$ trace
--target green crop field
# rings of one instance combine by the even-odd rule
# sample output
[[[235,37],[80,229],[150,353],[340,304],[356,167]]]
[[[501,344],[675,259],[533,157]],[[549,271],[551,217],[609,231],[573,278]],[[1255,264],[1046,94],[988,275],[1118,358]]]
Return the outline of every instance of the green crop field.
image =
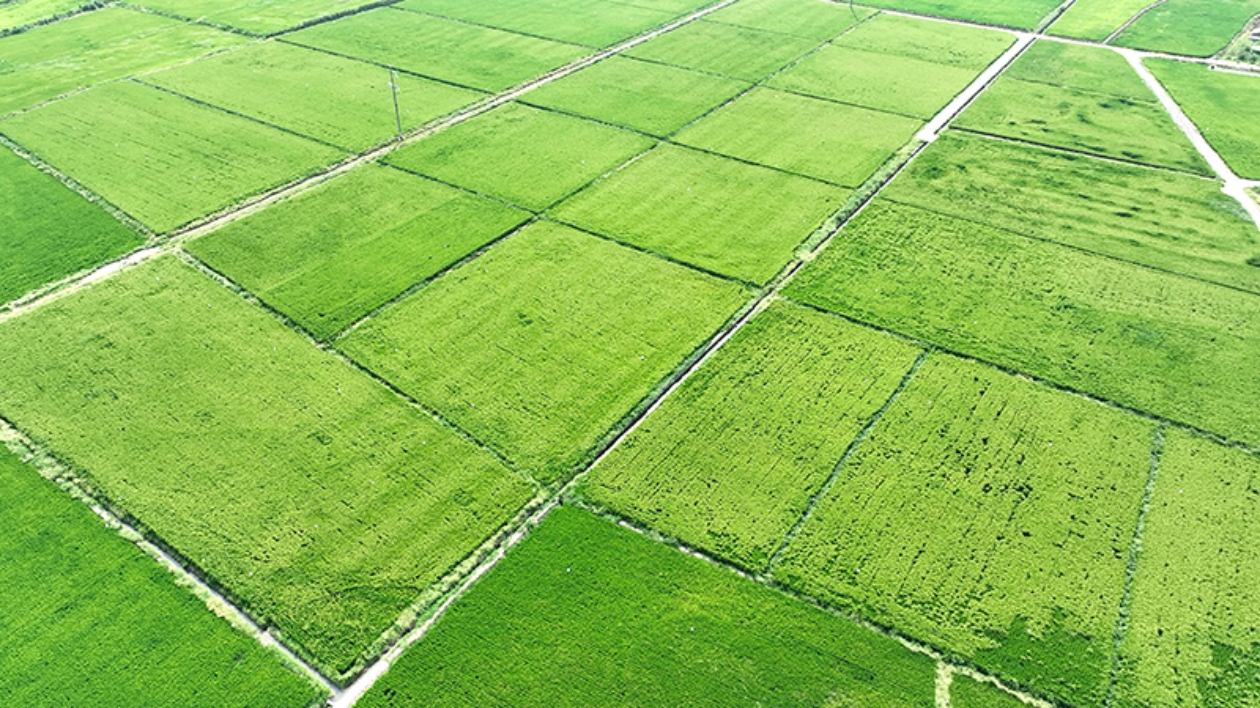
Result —
[[[488,91],[499,91],[589,54],[589,49],[393,8],[386,7],[355,15],[337,22],[318,25],[287,36],[288,41],[393,67],[444,81]]]
[[[1121,34],[1114,43],[1119,46],[1162,52],[1204,57],[1213,55],[1226,47],[1234,37],[1242,31],[1250,19],[1260,14],[1260,0],[1169,0],[1146,13]]]
[[[847,446],[893,393],[917,357],[916,348],[893,338],[796,305],[779,303],[754,318],[583,481],[581,495],[612,511],[757,572],[763,570],[783,538],[805,510],[808,501],[826,481]]]
[[[1237,201],[1221,193],[1219,183],[1187,175],[1123,164],[955,132],[944,136],[922,153],[882,195],[893,200],[1009,231],[1260,293],[1260,270],[1247,262],[1260,255],[1260,235]]]
[[[117,8],[107,8],[0,39],[0,115],[31,107],[70,91],[121,78],[138,72],[155,69],[243,43],[242,37],[203,26],[191,25],[152,14]]]
[[[360,7],[370,5],[371,0],[143,0],[144,7],[180,16],[235,28],[259,35],[268,35],[284,31],[320,19],[348,12]]]
[[[775,32],[701,20],[659,36],[626,52],[630,56],[717,74],[747,81],[759,81],[814,48],[818,43],[813,40],[794,37]]]
[[[1062,3],[1058,0],[1002,0],[998,2],[991,0],[867,0],[866,5],[920,14],[1021,29],[1033,29]]]
[[[0,223],[5,224],[0,234],[0,304],[10,302],[30,291],[121,255],[142,245],[145,240],[51,176],[35,168],[7,149],[0,148]]]
[[[953,125],[959,128],[1122,160],[1213,176],[1213,171],[1165,111],[1151,91],[1141,84],[1125,59],[1109,50],[1042,40],[1033,45],[1002,78],[980,96]],[[1130,74],[1140,84],[1120,94],[1102,92],[1107,77],[1122,77]]]
[[[1260,345],[1260,297],[1081,252],[920,209],[881,201],[872,205],[842,231],[828,249],[790,284],[786,292],[794,298],[1111,400],[1252,444],[1260,443],[1260,419],[1253,402],[1260,393],[1257,378],[1237,373],[1255,370],[1255,348]]]
[[[156,231],[167,232],[229,206],[249,196],[279,186],[339,160],[345,153],[239,117],[233,116],[131,81],[104,85],[0,122],[0,132],[55,166]]]
[[[404,74],[396,75],[399,111],[396,122],[389,69],[271,40],[143,77],[144,82],[326,142],[350,151],[361,151],[396,137],[398,122],[405,132],[480,99],[484,94]]]
[[[537,106],[552,108],[658,136],[667,136],[747,89],[747,83],[733,79],[654,63],[615,56],[529,93],[522,100]]]
[[[950,708],[1024,708],[1025,704],[1016,697],[997,688],[991,684],[980,682],[960,674],[955,674],[952,679],[950,690]]]
[[[930,118],[965,88],[995,59],[1014,42],[1014,37],[1008,33],[880,14],[768,82],[769,86],[833,100],[926,119]]]
[[[790,261],[796,248],[829,215],[843,204],[848,191],[804,178],[671,145],[662,145],[631,165],[564,202],[551,211],[555,218],[717,273],[756,283],[765,283]]]
[[[1260,76],[1250,76],[1211,70],[1206,66],[1167,60],[1151,59],[1144,62],[1196,125],[1209,143],[1239,176],[1260,181],[1260,136],[1255,129],[1260,122]]]
[[[667,22],[674,16],[670,13],[626,3],[603,0],[559,0],[543,3],[532,0],[499,0],[493,3],[486,3],[475,0],[404,0],[399,7],[552,39],[597,47],[603,47]]]
[[[759,87],[682,131],[675,138],[676,142],[850,187],[858,187],[900,148],[909,142],[922,125],[921,121],[871,110]]]
[[[929,708],[934,705],[933,660],[910,652],[893,640],[796,601],[577,509],[562,506],[551,512],[541,526],[441,618],[425,640],[402,658],[360,704],[366,708],[491,705],[508,697],[515,706],[673,705],[875,706]]]
[[[521,478],[356,370],[312,346],[264,312],[169,256],[131,270],[102,284],[0,326],[0,414],[57,451],[74,469],[82,471],[112,504],[126,510],[212,578],[333,676],[347,669],[419,594],[511,517],[534,492]]]
[[[1122,646],[1116,705],[1131,708],[1172,705],[1193,707],[1256,705],[1260,698],[1260,598],[1254,579],[1260,571],[1255,549],[1260,542],[1260,457],[1178,431],[1169,430],[1160,462],[1159,474],[1143,534],[1133,589],[1131,620]]]
[[[709,20],[748,28],[766,30],[816,42],[830,40],[874,13],[869,8],[844,5],[814,0],[743,0],[733,5],[722,9],[708,16]]]
[[[476,261],[455,270],[353,331],[339,344],[348,354],[500,451],[545,484],[564,479],[587,457],[600,438],[739,308],[749,296],[744,288],[555,224],[539,222],[500,243]]]
[[[188,244],[189,251],[322,339],[330,338],[376,308],[521,224],[529,214],[395,169],[368,164],[268,210],[261,211]]]
[[[1151,422],[964,360],[938,354],[928,359],[849,459],[774,568],[774,576],[782,582],[859,613],[1071,704],[1100,705],[1108,687],[1113,633],[1124,588],[1126,552],[1135,527],[1150,462]]]
[[[387,158],[390,164],[470,189],[536,211],[541,211],[576,191],[601,175],[655,144],[653,139],[613,127],[550,111],[511,103],[396,151]]]
[[[1104,41],[1140,12],[1152,4],[1152,0],[1076,0],[1048,29],[1049,33],[1058,36],[1078,38],[1100,42]]]
[[[93,4],[92,0],[13,0],[0,5],[0,33],[16,30],[72,13]]]
[[[280,708],[301,708],[315,703],[321,691],[283,666],[277,657],[215,616],[186,588],[177,586],[174,577],[136,547],[108,528],[88,509],[0,446],[0,482],[6,493],[0,500],[0,519],[7,529],[0,542],[0,626],[5,627],[4,651],[0,656],[0,690],[8,704],[26,706],[117,705],[224,708],[265,705]],[[101,686],[108,686],[109,700],[102,700]]]

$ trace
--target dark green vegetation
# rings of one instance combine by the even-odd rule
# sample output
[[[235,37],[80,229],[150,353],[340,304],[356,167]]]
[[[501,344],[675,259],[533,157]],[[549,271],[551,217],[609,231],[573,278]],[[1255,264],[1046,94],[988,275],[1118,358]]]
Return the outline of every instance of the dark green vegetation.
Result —
[[[322,339],[330,338],[380,305],[470,254],[529,218],[527,213],[397,170],[369,164],[294,198],[230,224],[187,245],[189,251]]]
[[[844,6],[838,3],[820,2],[813,0],[743,0],[707,16],[709,20],[748,28],[767,30],[817,42],[828,41],[874,13],[869,8]]]
[[[1168,0],[1168,2],[1153,8],[1136,21],[1115,40],[1116,45],[1154,51],[1203,57],[1210,56],[1225,48],[1253,17],[1260,13],[1260,0]]]
[[[1260,133],[1255,129],[1260,123],[1260,76],[1249,76],[1212,70],[1202,65],[1166,60],[1150,59],[1144,62],[1200,130],[1204,137],[1235,173],[1244,178],[1260,180]]]
[[[615,56],[554,82],[545,85],[524,96],[522,100],[538,106],[553,108],[659,136],[670,134],[746,89],[749,84],[737,80],[650,62]]]
[[[626,55],[717,74],[747,81],[758,81],[814,48],[818,44],[815,40],[793,37],[775,32],[701,20],[681,27],[628,50]]]
[[[669,21],[673,14],[614,0],[551,0],[545,3],[534,0],[499,0],[489,3],[478,0],[405,0],[398,7],[443,16],[542,37],[596,47],[608,45]]]
[[[551,512],[541,526],[440,619],[428,636],[400,659],[359,704],[363,708],[491,705],[509,698],[513,706],[582,706],[741,705],[932,708],[934,661],[909,651],[893,640],[792,599],[573,507],[560,507]]]
[[[792,297],[1063,385],[1252,444],[1260,443],[1260,414],[1253,403],[1260,395],[1255,353],[1260,345],[1260,298],[1250,294],[1034,240],[967,221],[881,200],[874,203],[842,230],[818,260],[806,267],[786,291]]]
[[[1117,159],[1214,176],[1213,171],[1166,112],[1153,93],[1143,85],[1125,59],[1110,50],[1043,40],[1033,45],[953,123],[954,127]],[[1109,84],[1123,85],[1122,92],[1112,93],[1103,88]],[[1135,83],[1118,80],[1128,75]]]
[[[891,15],[878,15],[769,81],[768,85],[809,95],[926,119],[930,118],[965,88],[994,60],[1013,43],[1014,37],[1007,33]]]
[[[0,148],[0,251],[0,304],[7,303],[32,290],[107,261],[142,245],[144,239],[53,177],[37,169],[7,149]]]
[[[1048,33],[1053,35],[1086,39],[1100,42],[1105,40],[1141,11],[1151,5],[1154,0],[1076,0],[1059,19],[1049,27]]]
[[[794,304],[778,303],[754,318],[582,481],[582,496],[650,527],[760,573],[783,538],[805,511],[810,498],[821,488],[849,444],[892,394],[915,360],[919,350],[897,339]]]
[[[237,599],[262,624],[278,627],[283,637],[333,677],[346,670],[419,594],[504,524],[532,495],[534,489],[495,460],[350,366],[321,351],[259,309],[169,256],[136,268],[0,326],[0,415],[50,447],[114,506],[129,513]]]
[[[132,82],[107,84],[0,122],[1,132],[158,232],[171,231],[194,220],[230,206],[247,197],[301,177],[342,158],[344,152]]]
[[[0,521],[6,528],[0,539],[0,627],[4,627],[4,652],[0,653],[0,691],[13,706],[128,706],[228,708],[265,705],[280,708],[299,708],[315,703],[319,690],[282,666],[278,658],[213,614],[187,589],[176,585],[174,577],[136,547],[111,530],[87,508],[0,446]]]
[[[613,127],[554,112],[511,103],[474,118],[392,153],[387,159],[388,163],[537,211],[543,210],[654,144],[653,139]]]
[[[1114,629],[1124,585],[1127,550],[1135,528],[1150,461],[1151,422],[975,363],[941,354],[931,355],[844,465],[772,572],[778,580],[976,663],[985,670],[1011,677],[1043,694],[1076,704],[1101,705],[1109,682]]]
[[[1022,29],[1033,29],[1062,3],[1058,0],[867,0],[866,5],[921,14]]]
[[[284,43],[268,41],[143,77],[143,81],[352,151],[361,151],[396,137],[397,129],[388,69]],[[484,94],[400,73],[397,77],[399,114],[404,132],[478,100]]]
[[[564,202],[552,211],[555,218],[714,272],[759,284],[767,282],[791,259],[797,246],[830,214],[842,204],[849,192],[812,180],[671,145],[662,145],[627,167]]]
[[[922,125],[921,121],[871,110],[759,87],[679,133],[675,140],[680,143],[851,187],[858,187],[898,149],[907,143]]]
[[[1025,704],[1014,696],[1003,691],[991,684],[977,681],[961,674],[953,674],[950,690],[950,708],[1025,708]]]
[[[599,440],[732,315],[749,296],[744,288],[546,221],[535,224],[502,241],[478,259],[452,271],[351,332],[339,345],[351,356],[502,453],[545,484],[567,478],[578,464],[588,461]]]
[[[33,106],[70,91],[168,65],[213,51],[244,43],[245,38],[203,26],[193,25],[151,14],[118,8],[107,8],[0,39],[0,115]]]
[[[487,91],[499,91],[589,54],[589,49],[389,7],[385,7],[351,16],[333,23],[325,23],[285,36],[288,41],[394,67],[421,75]]]
[[[326,17],[350,11],[369,4],[371,0],[143,0],[143,6],[176,15],[240,29],[258,35],[269,35]]]
[[[1260,593],[1254,580],[1260,573],[1256,549],[1260,543],[1260,458],[1240,450],[1226,448],[1178,430],[1169,430],[1160,462],[1158,478],[1145,525],[1133,589],[1131,618],[1122,648],[1116,706],[1131,708],[1178,705],[1193,708],[1260,705]]]
[[[1193,176],[1135,166],[960,133],[947,133],[928,148],[881,195],[887,198],[1027,236],[1063,243],[1082,249],[1260,293],[1260,270],[1246,262],[1260,253],[1257,229],[1235,199],[1221,193],[1219,183]]]

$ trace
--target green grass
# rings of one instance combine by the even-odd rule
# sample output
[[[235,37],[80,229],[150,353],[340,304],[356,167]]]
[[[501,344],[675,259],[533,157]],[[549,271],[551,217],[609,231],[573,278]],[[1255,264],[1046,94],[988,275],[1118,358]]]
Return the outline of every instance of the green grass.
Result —
[[[738,80],[617,56],[613,56],[585,69],[534,90],[521,99],[533,105],[552,108],[659,136],[670,134],[746,89],[748,84]]]
[[[707,16],[710,21],[757,29],[772,31],[816,42],[830,40],[871,15],[873,11],[865,7],[852,7],[820,0],[742,0]]]
[[[866,5],[927,15],[1020,29],[1032,29],[1061,4],[1059,0],[1004,0],[998,3],[991,0],[867,0]]]
[[[143,77],[145,82],[356,152],[396,138],[398,131],[388,69],[280,42],[265,42]],[[403,131],[408,131],[476,101],[484,94],[400,73],[397,77],[399,114]]]
[[[215,615],[158,563],[109,528],[87,508],[0,446],[0,484],[6,491],[0,502],[0,519],[7,529],[0,541],[0,624],[5,628],[5,651],[0,656],[0,691],[11,705],[58,706],[85,705],[230,708],[262,705],[295,708],[314,704],[322,691],[284,667],[277,657]]]
[[[512,103],[467,121],[392,153],[387,160],[391,164],[505,200],[532,210],[541,211],[654,144],[652,138],[554,112]]]
[[[1025,704],[1017,698],[991,684],[977,681],[963,674],[955,673],[952,678],[950,690],[950,708],[1024,708]]]
[[[809,95],[925,119],[932,117],[967,86],[995,59],[1013,43],[1013,37],[1006,33],[881,14],[769,81],[768,85]]]
[[[198,218],[222,210],[250,196],[285,184],[341,159],[343,152],[130,81],[104,85],[0,122],[1,132],[159,233],[171,231]]]
[[[847,447],[891,395],[916,359],[917,348],[893,338],[796,305],[777,302],[750,322],[694,374],[582,481],[579,494],[599,505],[755,572],[763,571],[780,542],[805,511],[810,498],[821,488]]]
[[[1133,587],[1131,617],[1120,655],[1116,706],[1130,708],[1176,705],[1192,708],[1257,705],[1260,700],[1260,593],[1254,580],[1260,572],[1260,559],[1254,551],[1260,542],[1260,458],[1174,429],[1168,430],[1152,503],[1146,519]]]
[[[9,302],[32,290],[107,261],[143,245],[144,239],[92,203],[8,150],[0,147],[0,222],[5,226],[0,232],[0,304]]]
[[[1098,41],[1102,41],[1106,39],[1138,13],[1152,4],[1152,0],[1077,0],[1048,29],[1049,34]]]
[[[80,10],[93,4],[92,0],[13,0],[0,6],[0,32],[13,30],[49,20],[62,15]]]
[[[1251,371],[1260,341],[1260,298],[1250,294],[1162,273],[882,200],[869,207],[839,234],[819,259],[805,269],[787,289],[790,296],[1069,387],[1253,444],[1260,443],[1260,417],[1253,403],[1260,394],[1260,381],[1237,372]]]
[[[499,451],[546,484],[565,479],[578,465],[588,460],[599,440],[730,317],[750,295],[743,288],[545,221],[528,227],[355,329],[339,344],[348,354]]]
[[[185,246],[189,251],[307,329],[318,338],[326,340],[413,285],[433,276],[526,220],[528,214],[470,194],[392,169],[369,164],[305,193],[230,224]]]
[[[286,37],[292,42],[394,67],[433,78],[487,91],[500,91],[573,61],[589,53],[589,49],[393,8],[385,7],[302,30]]]
[[[938,354],[928,359],[842,468],[834,485],[825,493],[772,572],[779,581],[964,658],[997,675],[1012,678],[1042,694],[1076,705],[1101,705],[1109,683],[1114,629],[1125,581],[1127,551],[1135,528],[1150,461],[1151,422],[969,361]]]
[[[1211,70],[1205,66],[1168,60],[1148,59],[1146,65],[1196,125],[1209,143],[1236,174],[1247,179],[1260,180],[1260,138],[1255,128],[1260,122],[1260,78]]]
[[[1260,0],[1170,0],[1145,14],[1121,34],[1113,43],[1119,46],[1169,53],[1201,57],[1211,56],[1227,47],[1233,38],[1244,29],[1250,19],[1260,13]]]
[[[405,0],[399,7],[468,21],[537,36],[595,47],[607,46],[668,22],[674,14],[631,4],[601,0],[551,0],[547,2],[532,0],[499,0],[493,4],[474,0]]]
[[[118,8],[106,8],[0,39],[0,115],[31,107],[67,92],[173,64],[245,42],[245,38],[208,27],[188,24],[153,14]]]
[[[193,19],[201,19],[214,23],[236,28],[260,35],[273,34],[323,18],[350,11],[368,4],[371,0],[144,0],[145,7]]]
[[[509,699],[514,706],[581,706],[742,705],[930,708],[933,704],[933,661],[885,637],[574,508],[560,507],[436,623],[427,636],[402,656],[358,704],[365,707],[494,705]]]
[[[926,150],[881,194],[887,198],[1012,231],[1260,293],[1260,269],[1247,264],[1247,259],[1260,256],[1260,235],[1237,201],[1221,193],[1219,183],[1183,174],[1128,165],[960,133],[947,133]]]
[[[1023,55],[1012,68],[1031,79],[1015,78],[1008,72],[989,88],[953,123],[955,127],[1126,161],[1190,172],[1205,176],[1216,175],[1148,89],[1136,97],[1100,92],[1090,79],[1093,75],[1112,76],[1135,75],[1126,60],[1110,50],[1072,45],[1056,44],[1082,54],[1081,64],[1096,62],[1097,66],[1071,79],[1082,79],[1068,86],[1050,83],[1064,76],[1052,62],[1041,61],[1041,52]],[[1035,44],[1033,49],[1055,43],[1044,41]],[[1039,67],[1051,69],[1039,77]]]
[[[722,75],[747,81],[758,81],[816,47],[817,41],[787,36],[775,32],[699,20],[675,29],[627,51],[626,55]]]
[[[671,145],[662,145],[631,165],[564,202],[551,212],[556,218],[714,272],[760,284],[769,281],[793,256],[795,250],[823,220],[842,205],[849,192],[811,180]]]
[[[531,497],[534,489],[486,454],[358,371],[314,347],[266,313],[169,256],[150,262],[0,326],[0,413],[85,476],[103,499],[127,512],[221,586],[263,625],[275,627],[286,641],[331,676],[341,676],[419,594],[486,539]]]
[[[675,138],[676,142],[851,187],[858,187],[899,149],[910,141],[923,122],[908,118],[759,87],[682,131]]]
[[[1038,82],[1113,95],[1124,99],[1150,101],[1156,100],[1152,92],[1124,58],[1111,51],[1069,43],[1038,39],[1004,71],[1002,76],[1032,82]]]

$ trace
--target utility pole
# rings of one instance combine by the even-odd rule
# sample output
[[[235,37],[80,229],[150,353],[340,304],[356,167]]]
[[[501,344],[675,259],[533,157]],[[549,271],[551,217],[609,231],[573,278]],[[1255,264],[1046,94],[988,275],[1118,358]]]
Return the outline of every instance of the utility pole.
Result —
[[[399,88],[397,82],[397,76],[393,66],[389,64],[390,78],[389,86],[390,85],[392,94],[396,121],[398,140],[400,143],[403,139],[403,135],[398,98],[398,92]]]

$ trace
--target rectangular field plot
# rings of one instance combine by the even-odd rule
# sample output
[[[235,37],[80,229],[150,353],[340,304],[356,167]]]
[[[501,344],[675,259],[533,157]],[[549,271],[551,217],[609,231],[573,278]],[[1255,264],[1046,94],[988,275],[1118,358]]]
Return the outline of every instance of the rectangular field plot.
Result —
[[[1109,50],[1042,40],[1031,47],[952,124],[958,128],[1122,160],[1212,176],[1213,171],[1123,57]],[[1127,86],[1122,94],[1106,92],[1107,77],[1131,76],[1139,86]]]
[[[849,7],[835,3],[817,0],[742,0],[707,16],[708,20],[732,25],[777,32],[817,43],[829,40],[870,16],[873,11],[867,8]]]
[[[1108,38],[1138,13],[1152,4],[1152,0],[1077,0],[1046,31],[1052,35],[1085,39],[1100,42]]]
[[[48,446],[99,491],[100,497],[130,514],[227,591],[264,625],[277,628],[285,640],[332,677],[341,676],[423,591],[509,520],[533,496],[533,488],[498,462],[349,365],[321,351],[266,313],[169,256],[142,266],[0,325],[0,415]]]
[[[680,132],[675,141],[680,143],[850,187],[858,187],[901,147],[909,142],[923,123],[910,118],[759,87]]]
[[[245,42],[246,38],[208,27],[189,24],[150,13],[110,7],[0,39],[0,115],[33,106],[70,91],[172,64]]]
[[[340,344],[346,352],[411,395],[497,449],[546,484],[561,480],[589,456],[593,447],[663,379],[724,324],[749,296],[743,288],[545,221],[526,228],[351,332]]]
[[[849,191],[804,178],[670,145],[663,145],[631,165],[564,202],[551,212],[556,218],[611,237],[717,273],[759,284],[767,282],[791,259],[797,246],[830,214],[842,205]]]
[[[381,64],[388,64],[405,71],[486,91],[500,91],[575,60],[589,53],[589,49],[389,7],[384,7],[296,32],[286,38],[295,43]]]
[[[1260,457],[1176,430],[1168,430],[1155,488],[1145,523],[1132,592],[1131,616],[1121,649],[1115,706],[1126,708],[1175,705],[1196,708],[1260,705],[1260,594],[1254,578],[1260,577],[1260,560],[1255,552],[1260,543]]]
[[[1204,57],[1213,55],[1225,48],[1236,35],[1242,31],[1252,17],[1260,13],[1260,0],[1170,0],[1153,8],[1126,29],[1113,43],[1119,46],[1168,53]]]
[[[1109,683],[1113,637],[1125,581],[1127,551],[1135,529],[1149,469],[1152,422],[977,364],[943,354],[930,357],[855,451],[773,569],[777,580],[973,662],[982,668],[1072,705],[1101,705]]]
[[[880,15],[862,25],[768,82],[769,86],[823,98],[925,119],[930,118],[961,92],[994,60],[1013,43],[1014,37],[1007,33],[891,15]]]
[[[513,706],[680,705],[771,705],[783,708],[829,706],[932,708],[934,660],[907,650],[900,643],[570,506],[558,508],[493,570],[450,608],[424,638],[405,653],[358,704],[364,708],[493,705],[510,695]]]
[[[352,151],[361,151],[396,137],[397,125],[388,69],[284,43],[268,41],[143,77],[143,81],[292,131]],[[395,81],[398,87],[398,115],[404,132],[456,110],[484,96],[480,93],[400,73]]]
[[[200,217],[222,210],[245,198],[294,180],[339,160],[345,153],[238,116],[233,116],[131,81],[104,85],[0,122],[1,132],[156,231],[169,232]]]
[[[522,97],[523,101],[539,106],[551,108],[660,136],[668,135],[745,90],[749,84],[738,80],[617,56],[613,56],[594,65],[539,88]]]
[[[14,706],[76,706],[105,704],[181,708],[242,708],[263,705],[279,708],[304,708],[315,704],[322,691],[283,666],[279,658],[214,614],[156,561],[103,524],[93,512],[0,446],[0,520],[7,530],[0,538],[0,626],[4,627],[5,652],[0,653],[0,693]]]
[[[1260,414],[1254,404],[1260,392],[1255,353],[1260,345],[1260,299],[1255,295],[1175,276],[1003,232],[970,222],[882,201],[874,203],[841,232],[819,259],[803,270],[787,291],[791,297],[1142,410],[1254,444],[1260,443]]]
[[[951,131],[925,150],[881,194],[889,199],[1030,236],[1259,293],[1260,269],[1247,263],[1260,254],[1260,232],[1234,199],[1220,192],[1220,183],[1187,175],[1102,160]]]
[[[0,224],[4,225],[0,233],[0,304],[7,303],[32,290],[92,267],[139,247],[145,240],[100,208],[7,149],[0,147]]]
[[[413,285],[427,279],[523,222],[529,214],[395,169],[369,164],[301,195],[239,220],[187,244],[188,250],[320,338],[326,340]]]
[[[1212,70],[1202,65],[1159,59],[1149,59],[1144,62],[1178,104],[1197,126],[1207,141],[1236,174],[1244,178],[1260,180],[1260,135],[1256,128],[1260,123],[1260,76],[1249,76]]]
[[[999,2],[992,0],[867,0],[865,4],[876,7],[919,14],[1020,29],[1033,29],[1062,3],[1057,0],[1003,0]]]
[[[756,572],[763,570],[786,533],[797,522],[852,440],[880,409],[910,369],[919,350],[899,340],[793,304],[781,303],[758,315],[681,386],[581,482],[580,494],[591,502]]]
[[[0,5],[0,33],[14,30],[50,20],[95,4],[90,0],[13,0]]]
[[[722,75],[747,81],[758,81],[814,48],[818,42],[773,32],[703,20],[699,20],[671,31],[624,52],[629,56]]]
[[[498,0],[492,4],[474,0],[404,0],[398,7],[467,21],[536,36],[595,47],[603,47],[668,22],[674,14],[631,4],[604,0],[554,0],[539,3],[535,0]]]
[[[617,128],[546,110],[510,103],[398,150],[386,158],[390,164],[486,194],[535,211],[541,211],[656,143],[653,139]]]
[[[370,4],[370,0],[143,0],[146,7],[192,19],[198,19],[239,29],[258,35],[268,35],[284,31],[316,20],[351,11]]]

